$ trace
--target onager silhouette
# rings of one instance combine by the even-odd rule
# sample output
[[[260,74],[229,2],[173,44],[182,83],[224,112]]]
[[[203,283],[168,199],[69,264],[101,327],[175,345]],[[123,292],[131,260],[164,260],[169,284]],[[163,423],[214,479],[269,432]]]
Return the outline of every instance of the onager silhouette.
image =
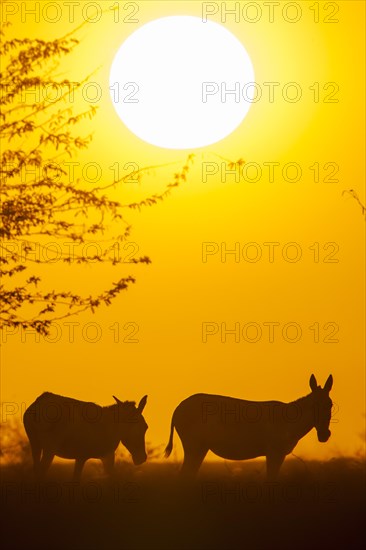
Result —
[[[135,402],[123,402],[113,396],[116,403],[110,406],[103,407],[91,402],[85,402],[47,392],[41,395],[25,411],[23,420],[26,432],[30,442],[34,465],[34,471],[37,478],[42,480],[53,460],[54,456],[70,459],[75,459],[74,480],[80,480],[82,470],[85,462],[90,458],[101,458],[106,474],[111,475],[113,471],[115,451],[121,441],[131,454],[134,464],[138,465],[146,461],[145,440],[145,433],[148,427],[142,415],[143,410],[147,401],[147,396],[143,397],[136,408]]]
[[[332,404],[329,394],[333,383],[332,375],[329,376],[323,388],[319,387],[312,373],[310,380],[311,394],[289,403],[274,401],[249,401],[216,395],[196,394],[189,397],[180,403],[175,410],[172,417],[169,443],[165,450],[165,457],[169,456],[173,447],[173,434],[175,428],[182,442],[184,450],[184,461],[180,472],[185,476],[194,476],[198,471],[209,449],[220,457],[232,460],[250,459],[262,456],[266,456],[267,480],[275,480],[286,455],[292,452],[299,440],[315,427],[320,442],[326,442],[331,434],[329,428]]]

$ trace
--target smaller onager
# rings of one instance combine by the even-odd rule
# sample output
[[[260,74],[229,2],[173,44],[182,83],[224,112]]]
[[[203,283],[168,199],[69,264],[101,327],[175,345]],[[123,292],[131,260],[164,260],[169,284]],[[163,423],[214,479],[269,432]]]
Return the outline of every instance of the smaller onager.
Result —
[[[35,474],[38,479],[42,479],[49,468],[55,456],[75,460],[74,475],[74,480],[80,480],[82,470],[85,462],[90,458],[98,458],[102,460],[105,471],[109,476],[113,472],[115,453],[120,441],[131,453],[134,464],[138,465],[146,461],[147,455],[145,449],[145,433],[148,427],[142,414],[147,401],[147,396],[143,397],[136,408],[135,402],[122,402],[114,396],[116,403],[112,405],[104,407],[91,402],[86,402],[46,392],[41,395],[25,411],[23,420],[26,432],[30,442],[32,452]]]

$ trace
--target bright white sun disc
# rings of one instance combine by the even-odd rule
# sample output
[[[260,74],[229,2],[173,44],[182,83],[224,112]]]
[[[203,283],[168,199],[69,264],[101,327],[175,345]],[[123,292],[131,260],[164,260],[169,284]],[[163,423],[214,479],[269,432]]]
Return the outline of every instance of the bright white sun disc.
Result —
[[[203,22],[199,17],[183,16],[173,16],[155,20],[142,26],[127,38],[116,53],[110,72],[110,92],[115,109],[123,122],[134,134],[146,142],[161,147],[172,149],[188,149],[202,147],[217,142],[234,131],[248,113],[255,88],[249,85],[254,79],[253,67],[249,56],[241,42],[223,26],[211,21]]]

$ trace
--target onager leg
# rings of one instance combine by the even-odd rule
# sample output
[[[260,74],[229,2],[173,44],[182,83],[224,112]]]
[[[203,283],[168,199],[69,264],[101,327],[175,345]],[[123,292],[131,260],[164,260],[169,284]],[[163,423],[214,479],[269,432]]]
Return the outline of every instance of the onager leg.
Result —
[[[82,470],[84,465],[86,461],[86,459],[82,458],[77,458],[76,460],[75,458],[75,463],[73,476],[73,480],[77,482],[80,482]]]
[[[52,451],[45,450],[43,449],[42,457],[40,462],[39,465],[39,472],[38,474],[40,479],[43,479],[48,470],[52,463],[53,459],[55,455]]]
[[[184,447],[184,459],[183,464],[181,470],[181,476],[189,478],[194,478],[198,472],[199,469],[209,449],[196,448],[192,447]]]
[[[41,477],[41,459],[42,449],[40,445],[31,441],[31,447],[33,462],[33,469],[35,478],[38,479]]]
[[[111,453],[101,458],[103,464],[104,470],[106,475],[112,477],[114,472],[114,466],[115,454],[113,450]]]
[[[266,456],[267,476],[267,480],[269,481],[273,481],[277,479],[279,471],[284,460],[286,455],[285,455],[278,453],[274,453]]]

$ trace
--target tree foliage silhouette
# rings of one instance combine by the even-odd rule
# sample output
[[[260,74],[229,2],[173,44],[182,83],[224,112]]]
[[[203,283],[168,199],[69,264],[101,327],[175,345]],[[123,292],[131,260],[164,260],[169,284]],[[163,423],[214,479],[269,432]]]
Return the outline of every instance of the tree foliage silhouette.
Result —
[[[45,288],[44,271],[39,274],[35,265],[50,262],[48,242],[58,243],[61,248],[61,261],[70,264],[73,270],[77,264],[106,263],[117,266],[123,263],[123,257],[116,254],[115,243],[126,241],[132,229],[122,214],[124,209],[139,209],[156,204],[168,196],[172,189],[186,180],[193,158],[191,154],[182,168],[164,188],[162,192],[149,196],[138,202],[123,204],[108,198],[108,189],[114,187],[132,177],[138,182],[156,166],[139,169],[115,181],[91,188],[81,177],[72,182],[59,163],[60,159],[74,156],[80,150],[88,148],[92,135],[80,136],[75,131],[78,124],[95,116],[97,109],[93,104],[76,112],[70,101],[70,94],[77,94],[90,76],[79,82],[56,78],[55,71],[62,57],[70,55],[79,43],[72,33],[52,41],[36,39],[6,39],[6,24],[0,28],[1,36],[0,54],[3,58],[3,69],[0,74],[0,131],[3,144],[1,156],[1,219],[0,296],[1,302],[0,327],[31,328],[44,335],[48,334],[52,322],[87,310],[94,312],[100,305],[110,305],[113,299],[135,282],[134,276],[127,275],[110,284],[108,288],[94,295],[84,295],[68,290],[50,290]],[[100,243],[96,253],[89,255],[78,252],[78,247],[91,241]],[[47,94],[41,94],[34,100],[34,91],[46,90],[57,90],[57,99],[50,101]],[[148,256],[130,259],[130,263],[151,263]],[[110,232],[114,227],[118,233],[108,240],[102,238],[106,231]]]
[[[349,194],[358,204],[360,206],[362,215],[366,218],[366,208],[364,204],[361,201],[359,197],[357,192],[353,189],[348,189],[350,190],[344,190],[342,194],[342,195]]]

